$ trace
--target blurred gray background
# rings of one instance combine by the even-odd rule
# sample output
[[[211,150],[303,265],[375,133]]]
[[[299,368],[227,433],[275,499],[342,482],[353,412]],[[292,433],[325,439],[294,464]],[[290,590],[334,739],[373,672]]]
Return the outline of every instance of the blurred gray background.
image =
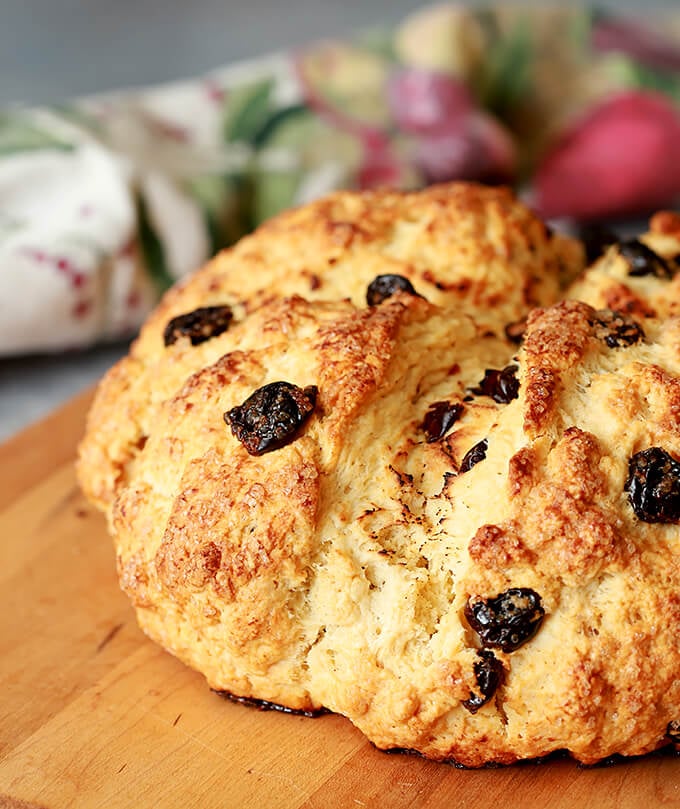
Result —
[[[428,5],[414,0],[255,0],[45,0],[0,0],[0,104],[16,101],[48,101],[122,87],[156,83],[203,73],[219,65],[302,44],[316,38],[346,34],[360,27],[395,22],[414,9]]]
[[[153,84],[200,74],[224,64],[295,46],[314,39],[337,36],[372,25],[397,22],[411,11],[429,4],[411,0],[182,0],[0,0],[0,104],[51,102],[117,88]],[[96,380],[125,350],[125,346],[110,346],[90,351],[56,356],[0,360],[0,441],[56,407],[59,403]],[[651,8],[677,8],[677,0],[653,3],[609,0],[596,5],[648,14]]]

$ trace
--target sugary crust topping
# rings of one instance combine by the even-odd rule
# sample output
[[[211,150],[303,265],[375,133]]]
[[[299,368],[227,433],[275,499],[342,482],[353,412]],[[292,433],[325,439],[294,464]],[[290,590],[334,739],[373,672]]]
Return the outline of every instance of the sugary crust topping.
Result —
[[[545,432],[549,424],[554,421],[559,402],[563,379],[583,357],[592,338],[592,329],[587,318],[590,308],[578,302],[565,301],[548,310],[534,310],[529,314],[525,347],[527,367],[526,386],[526,408],[523,428],[532,439]]]

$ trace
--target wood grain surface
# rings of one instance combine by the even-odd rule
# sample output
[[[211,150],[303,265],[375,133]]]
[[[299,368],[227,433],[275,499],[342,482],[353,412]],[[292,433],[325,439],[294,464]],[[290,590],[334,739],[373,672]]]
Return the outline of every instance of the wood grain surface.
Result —
[[[202,678],[146,639],[136,626],[131,608],[117,586],[113,554],[102,517],[86,504],[76,485],[72,462],[91,394],[86,394],[0,448],[0,808],[61,809],[68,807],[182,807],[288,807],[292,809],[342,807],[484,807],[633,809],[680,806],[680,759],[670,751],[606,767],[581,769],[569,759],[467,772],[412,756],[379,752],[343,717],[328,715],[313,719],[260,711],[226,701],[209,691]]]

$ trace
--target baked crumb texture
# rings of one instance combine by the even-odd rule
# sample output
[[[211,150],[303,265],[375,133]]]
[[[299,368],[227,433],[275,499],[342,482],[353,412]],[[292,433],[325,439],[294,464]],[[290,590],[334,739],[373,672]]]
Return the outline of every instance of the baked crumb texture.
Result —
[[[168,293],[132,348],[101,384],[80,449],[79,478],[88,497],[106,512],[115,542],[120,580],[146,634],[205,676],[211,688],[304,710],[328,709],[345,715],[380,748],[406,748],[473,767],[541,756],[563,749],[587,764],[616,753],[636,756],[667,744],[680,716],[680,536],[672,508],[654,523],[632,507],[630,458],[654,446],[668,453],[667,472],[680,457],[680,297],[673,259],[680,251],[680,218],[657,213],[643,241],[673,269],[631,276],[616,244],[584,272],[582,245],[552,233],[506,190],[456,183],[416,193],[340,193],[277,217]],[[229,306],[234,317],[227,329],[196,344],[176,330],[167,347],[162,336],[171,319],[206,306]],[[269,429],[274,416],[245,403],[262,388],[277,395],[277,449],[253,455],[232,429]],[[380,274],[407,278],[376,306],[366,304],[367,286]],[[505,328],[528,318],[523,344],[508,341]],[[679,495],[666,480],[662,492]]]

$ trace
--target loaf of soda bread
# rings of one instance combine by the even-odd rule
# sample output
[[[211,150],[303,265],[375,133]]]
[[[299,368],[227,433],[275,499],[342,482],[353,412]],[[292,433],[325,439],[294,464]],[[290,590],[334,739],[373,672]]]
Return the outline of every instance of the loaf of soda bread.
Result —
[[[101,383],[80,450],[78,474],[85,493],[106,513],[116,549],[119,578],[145,633],[204,676],[214,690],[303,711],[326,709],[346,716],[380,748],[403,748],[473,767],[539,757],[560,749],[589,764],[614,754],[638,755],[680,740],[680,324],[674,305],[680,237],[660,214],[637,246],[609,245],[594,267],[583,271],[584,246],[552,232],[506,190],[456,183],[419,192],[338,193],[273,220],[167,294],[129,353]],[[617,306],[624,285],[640,305]]]

